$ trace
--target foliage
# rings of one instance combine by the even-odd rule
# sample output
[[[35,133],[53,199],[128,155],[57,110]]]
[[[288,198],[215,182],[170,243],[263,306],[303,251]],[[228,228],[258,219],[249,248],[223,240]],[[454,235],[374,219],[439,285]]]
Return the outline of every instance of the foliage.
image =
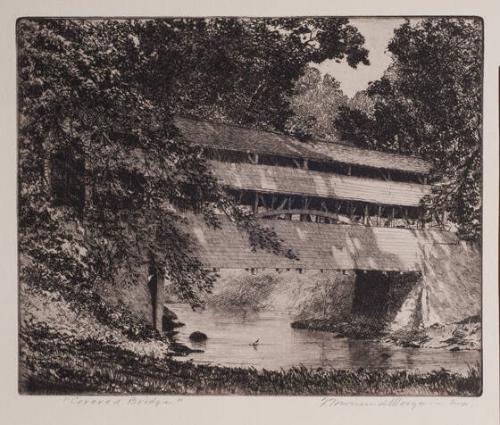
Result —
[[[289,97],[293,92],[296,80],[302,75],[309,63],[319,63],[326,59],[346,60],[350,66],[355,67],[359,62],[368,64],[367,51],[363,46],[364,38],[345,18],[324,17],[320,18],[305,18],[280,18],[236,19],[220,18],[156,22],[152,25],[156,31],[155,36],[161,39],[169,39],[168,43],[156,43],[164,48],[158,52],[165,57],[163,72],[174,75],[173,94],[176,98],[176,112],[214,119],[219,119],[239,125],[259,127],[283,132],[287,119],[294,114],[289,102]],[[176,31],[172,36],[171,27],[175,27]]]
[[[277,277],[270,274],[254,275],[250,275],[236,278],[220,293],[216,294],[210,296],[209,303],[219,309],[236,310],[246,309],[251,310],[257,310],[264,309],[270,306],[269,298],[271,294],[278,286],[280,282]]]
[[[47,259],[47,247],[60,262],[58,270],[62,279],[71,280],[73,284],[98,284],[100,280],[112,278],[120,267],[129,266],[131,273],[122,275],[135,282],[139,277],[133,266],[148,260],[175,273],[174,262],[165,259],[165,245],[173,257],[182,257],[187,248],[182,237],[178,246],[169,245],[171,234],[179,231],[176,225],[179,218],[167,211],[164,204],[181,201],[199,204],[200,190],[206,199],[215,184],[206,173],[194,174],[204,165],[188,147],[174,142],[175,130],[171,122],[170,107],[149,96],[153,80],[149,72],[151,59],[139,50],[133,27],[116,21],[24,20],[18,26],[19,54],[19,101],[20,123],[19,137],[20,179],[20,248],[28,256],[40,260],[36,267],[54,271]],[[66,207],[64,217],[51,207],[51,173],[62,173],[62,169],[50,170],[53,155],[61,151],[67,152],[67,161],[82,154],[85,166],[82,178],[85,186],[85,205],[82,215],[74,205]],[[213,278],[194,261],[193,267],[183,273],[177,283],[182,290],[195,282],[203,289],[209,287]],[[72,256],[65,258],[62,254],[67,243],[80,248],[77,257],[86,273],[76,274],[71,267]],[[71,231],[65,235],[53,232],[72,222],[81,227],[80,237],[77,241]],[[199,179],[204,179],[196,196],[184,189],[186,185],[199,183]],[[53,284],[57,285],[61,280],[54,277]],[[186,299],[192,294],[187,288]]]
[[[337,321],[349,319],[349,314],[354,290],[353,275],[345,275],[340,272],[327,270],[322,273],[318,273],[310,279],[314,282],[309,291],[307,299],[301,304],[300,309],[299,318],[319,318],[323,319],[327,317],[333,321]]]
[[[432,180],[440,182],[428,206],[435,212],[448,211],[450,219],[457,224],[462,235],[477,238],[480,233],[481,210],[480,205],[481,179],[481,138],[482,33],[480,19],[456,18],[428,18],[414,24],[407,22],[395,30],[394,36],[387,47],[394,61],[383,77],[369,85],[368,94],[375,103],[372,113],[357,109],[341,108],[336,124],[343,136],[355,141],[361,146],[379,150],[419,155],[431,161],[433,165]]]
[[[294,113],[287,121],[286,125],[287,131],[302,140],[306,140],[310,138],[321,140],[330,140],[335,141],[337,137],[337,132],[333,124],[340,107],[348,104],[348,97],[342,92],[339,82],[328,74],[321,76],[320,71],[315,68],[309,67],[301,78],[297,81],[293,95],[290,100],[291,106]]]
[[[342,135],[337,128],[336,121],[339,117],[340,112],[347,108],[351,111],[359,111],[369,115],[373,113],[374,101],[363,91],[356,93],[352,98],[348,98],[343,92],[338,81],[329,74],[322,75],[318,69],[309,66],[303,75],[297,80],[292,94],[289,98],[293,113],[286,122],[285,131],[303,141],[311,139],[335,142],[339,141]]]
[[[353,66],[367,59],[362,37],[345,19],[266,19],[242,20],[213,18],[209,19],[125,20],[25,19],[18,22],[19,122],[19,212],[20,250],[30,262],[22,271],[21,278],[36,283],[38,274],[49,274],[43,278],[54,283],[96,285],[103,281],[136,282],[145,278],[141,264],[153,264],[152,273],[166,270],[180,297],[196,306],[202,303],[200,293],[209,291],[216,276],[202,267],[193,250],[186,224],[179,211],[192,211],[203,214],[210,224],[217,227],[216,209],[222,209],[247,233],[252,246],[293,257],[293,253],[283,248],[275,233],[259,225],[232,202],[217,185],[198,149],[183,142],[173,123],[173,112],[180,112],[205,116],[210,110],[229,121],[278,127],[287,113],[284,96],[308,61],[320,61],[326,57],[345,58]],[[73,182],[73,189],[58,188],[59,208],[54,208],[54,183]]]
[[[143,343],[154,340],[162,340],[162,336],[151,326],[132,314],[124,304],[116,304],[112,306],[90,288],[72,285],[65,286],[47,285],[34,285],[29,282],[22,290],[23,303],[21,309],[21,333],[26,333],[26,329],[31,328],[35,329],[41,327],[50,331],[82,335],[89,334],[104,341],[111,342],[119,338],[128,342],[139,341]],[[51,317],[55,310],[56,318]],[[39,338],[43,338],[43,334],[38,334]]]

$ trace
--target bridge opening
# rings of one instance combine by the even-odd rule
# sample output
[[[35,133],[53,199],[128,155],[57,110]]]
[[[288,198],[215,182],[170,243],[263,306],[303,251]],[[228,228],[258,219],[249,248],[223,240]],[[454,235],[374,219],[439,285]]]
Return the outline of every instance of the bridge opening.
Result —
[[[370,271],[358,271],[356,272],[352,312],[353,317],[361,317],[368,320],[379,323],[388,323],[392,321],[400,310],[404,302],[421,277],[421,274],[417,272],[392,272]]]

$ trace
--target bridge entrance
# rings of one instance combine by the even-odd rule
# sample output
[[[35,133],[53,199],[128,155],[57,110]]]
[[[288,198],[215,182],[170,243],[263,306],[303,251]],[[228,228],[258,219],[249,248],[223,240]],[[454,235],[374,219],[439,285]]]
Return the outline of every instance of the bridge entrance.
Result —
[[[358,271],[356,273],[354,293],[352,308],[352,315],[356,317],[361,317],[372,320],[375,322],[391,322],[400,310],[404,302],[421,277],[421,274],[417,272],[404,272]]]

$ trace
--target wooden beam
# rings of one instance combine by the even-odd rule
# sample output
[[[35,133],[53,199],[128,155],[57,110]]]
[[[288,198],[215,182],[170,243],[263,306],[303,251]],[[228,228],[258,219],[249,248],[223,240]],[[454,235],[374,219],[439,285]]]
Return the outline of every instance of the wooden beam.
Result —
[[[354,215],[356,211],[356,205],[354,203],[350,202],[348,203],[349,207],[350,217],[351,221],[354,221]]]
[[[254,164],[258,164],[259,159],[259,155],[256,153],[248,153],[248,158],[249,162]]]
[[[426,228],[425,219],[425,213],[423,208],[420,208],[419,211],[419,218],[422,230]]]
[[[308,206],[308,199],[307,197],[303,197],[302,202],[303,206],[303,210],[307,210]],[[306,216],[303,214],[301,214],[300,217],[300,221],[306,221]]]
[[[288,199],[286,196],[278,207],[277,209],[280,210],[284,208],[288,200]]]
[[[304,197],[303,200],[303,205],[304,209],[308,209],[310,203],[310,199],[308,197]]]
[[[259,198],[261,203],[264,208],[267,208],[267,203],[265,199],[265,195],[263,194],[259,194]]]
[[[259,196],[258,192],[255,192],[254,200],[253,211],[254,214],[258,212]]]

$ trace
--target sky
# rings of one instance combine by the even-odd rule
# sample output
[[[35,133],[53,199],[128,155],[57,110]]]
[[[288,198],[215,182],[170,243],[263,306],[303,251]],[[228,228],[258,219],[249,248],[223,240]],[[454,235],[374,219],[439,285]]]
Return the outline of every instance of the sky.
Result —
[[[391,62],[390,54],[386,52],[387,45],[393,34],[394,29],[404,23],[404,19],[400,18],[351,18],[350,23],[356,27],[365,38],[365,46],[369,51],[370,66],[361,64],[355,69],[351,67],[344,61],[337,63],[333,60],[327,60],[319,64],[312,65],[317,68],[324,74],[328,73],[335,77],[340,83],[342,89],[347,96],[352,97],[356,92],[367,88],[369,82],[380,78]]]

